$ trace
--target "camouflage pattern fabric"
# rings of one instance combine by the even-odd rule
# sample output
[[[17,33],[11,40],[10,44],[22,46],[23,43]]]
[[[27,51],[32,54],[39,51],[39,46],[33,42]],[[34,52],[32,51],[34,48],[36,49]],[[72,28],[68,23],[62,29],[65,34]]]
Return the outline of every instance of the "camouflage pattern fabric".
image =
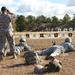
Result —
[[[12,32],[10,29],[10,25],[11,21],[10,17],[6,14],[1,14],[0,17],[0,52],[3,53],[5,48],[6,39],[6,37],[9,44],[11,52],[15,52],[15,45]]]
[[[19,55],[21,52],[26,51],[32,51],[30,46],[26,44],[28,43],[25,42],[25,39],[24,41],[21,37],[19,41],[20,43],[15,45],[15,53]],[[6,53],[7,54],[11,53],[10,50],[11,49],[9,49],[5,51]],[[6,46],[5,47],[6,49]]]
[[[28,46],[26,42],[20,42],[19,44],[15,45],[16,54],[19,54],[24,51],[32,51],[30,46]]]
[[[75,51],[75,48],[73,44],[69,42],[64,42],[59,45],[62,46],[64,49],[64,54],[66,52]]]
[[[49,63],[50,64],[46,64],[45,67],[47,67],[47,71],[50,72],[59,72],[62,67],[62,65],[60,61],[56,59],[53,58]]]
[[[40,57],[39,59],[38,54],[33,51],[27,51],[29,52],[25,53],[25,60],[27,64],[33,64],[41,62],[40,61]]]
[[[47,55],[56,56],[62,53],[63,49],[62,51],[63,48],[62,47],[57,45],[54,45],[44,50],[41,50],[37,51],[38,55]]]
[[[72,40],[68,38],[67,39],[66,37],[65,42],[63,42],[59,45],[55,45],[55,44],[48,48],[44,50],[41,50],[37,51],[38,55],[45,55],[56,56],[62,54],[66,52],[75,51],[75,48],[73,44],[72,45]]]
[[[20,42],[19,44],[15,45],[15,48],[16,52],[15,50],[16,54],[19,54],[24,51],[32,51],[30,46],[29,46],[24,42]]]

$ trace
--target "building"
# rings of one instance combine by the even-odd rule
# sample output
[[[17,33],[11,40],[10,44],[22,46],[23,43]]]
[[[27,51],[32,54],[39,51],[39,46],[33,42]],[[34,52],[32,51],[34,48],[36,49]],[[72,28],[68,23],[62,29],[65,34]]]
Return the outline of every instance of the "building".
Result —
[[[62,32],[60,28],[59,27],[58,31],[54,31],[42,32],[16,32],[14,33],[14,37],[19,37],[21,35],[27,39],[46,39],[59,38],[67,38],[65,37],[75,38],[75,30],[71,29],[73,28],[66,29],[68,28],[64,28]]]

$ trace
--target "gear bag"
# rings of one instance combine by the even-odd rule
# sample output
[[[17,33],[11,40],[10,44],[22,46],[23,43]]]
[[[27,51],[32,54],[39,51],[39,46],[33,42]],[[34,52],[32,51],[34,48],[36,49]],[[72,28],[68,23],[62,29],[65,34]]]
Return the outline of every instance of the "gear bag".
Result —
[[[25,53],[25,62],[28,64],[33,64],[41,62],[40,61],[40,59],[37,53],[33,51],[29,51]]]

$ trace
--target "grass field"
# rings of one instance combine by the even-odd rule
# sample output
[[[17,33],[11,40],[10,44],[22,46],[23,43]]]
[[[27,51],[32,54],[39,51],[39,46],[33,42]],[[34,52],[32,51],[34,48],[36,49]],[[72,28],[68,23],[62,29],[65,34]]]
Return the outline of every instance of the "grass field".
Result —
[[[32,65],[26,65],[25,63],[24,56],[25,52],[22,52],[21,54],[17,56],[17,59],[12,59],[12,56],[9,56],[5,57],[3,61],[0,61],[0,75],[36,75],[33,73],[34,67],[36,64]],[[75,52],[69,52],[68,54],[56,56],[55,58],[59,59],[62,63],[62,70],[61,68],[60,72],[54,73],[45,73],[42,75],[75,75]],[[31,44],[32,49],[36,51],[37,50],[42,50],[46,48],[51,46],[52,44],[52,40],[55,40],[58,45],[65,40],[63,39],[36,39],[38,40],[34,39],[27,39],[27,42],[30,46]],[[44,65],[43,66],[51,60],[44,60],[45,56],[40,56],[40,57],[42,60],[40,64]],[[18,41],[16,38],[16,43],[18,43]],[[73,39],[73,42],[75,42],[75,39]]]

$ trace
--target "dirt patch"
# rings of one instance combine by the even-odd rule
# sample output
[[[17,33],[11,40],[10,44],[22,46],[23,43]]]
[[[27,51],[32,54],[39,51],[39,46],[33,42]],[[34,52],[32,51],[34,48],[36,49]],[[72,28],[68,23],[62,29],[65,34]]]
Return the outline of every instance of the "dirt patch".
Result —
[[[32,65],[26,65],[25,63],[24,56],[25,52],[22,52],[20,56],[19,54],[17,57],[17,59],[12,59],[12,56],[9,56],[5,57],[3,61],[0,61],[0,75],[36,75],[33,73],[34,67],[36,64]],[[61,72],[53,73],[45,73],[42,75],[75,75],[75,52],[69,52],[68,54],[56,56],[55,58],[59,59],[62,63],[62,67],[64,67],[59,71]],[[32,46],[32,49],[35,50],[39,50],[44,49],[51,46],[51,44],[52,40],[55,40],[59,46],[60,42],[64,41],[64,39],[53,39],[49,40],[51,39],[47,39],[43,40],[44,39],[38,40],[39,39],[35,40],[27,40],[27,43]],[[43,65],[43,66],[51,60],[44,60],[45,58],[45,56],[41,56],[39,57],[43,60],[40,60],[43,62],[39,63]],[[73,41],[74,42],[75,42],[74,38]]]

